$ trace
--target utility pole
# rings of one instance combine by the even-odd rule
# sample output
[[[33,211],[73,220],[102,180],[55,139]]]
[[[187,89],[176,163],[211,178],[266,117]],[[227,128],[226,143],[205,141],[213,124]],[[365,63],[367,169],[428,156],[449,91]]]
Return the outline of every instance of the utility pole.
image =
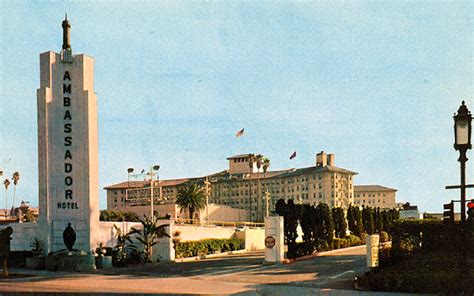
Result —
[[[266,204],[266,217],[269,217],[269,206],[270,196],[270,192],[268,190],[265,192]]]
[[[206,225],[209,226],[209,196],[210,186],[209,188],[210,182],[208,181],[208,177],[206,175],[206,180],[204,181],[205,185],[206,195]]]

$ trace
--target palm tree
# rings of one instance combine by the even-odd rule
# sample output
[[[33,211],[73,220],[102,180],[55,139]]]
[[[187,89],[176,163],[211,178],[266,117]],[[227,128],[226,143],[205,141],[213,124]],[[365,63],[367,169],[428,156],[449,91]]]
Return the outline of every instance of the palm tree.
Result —
[[[10,184],[10,183],[9,179],[5,179],[3,183],[5,187],[5,218],[7,215],[7,208],[8,192],[8,188]]]
[[[189,211],[189,215],[190,219],[193,219],[193,215],[195,211],[199,211],[205,209],[206,205],[206,201],[205,196],[201,187],[196,184],[193,184],[180,188],[177,195],[176,203],[180,209],[182,211],[187,209]]]
[[[263,160],[263,167],[262,165],[264,175],[265,189],[265,194],[267,194],[267,186],[266,173],[270,165],[270,160],[268,158],[264,157]],[[269,208],[268,210],[269,204],[269,200],[267,199],[266,202],[266,214],[268,214]],[[267,195],[266,197],[267,198]]]
[[[14,212],[15,204],[16,188],[17,185],[19,181],[20,177],[19,173],[18,171],[13,173],[12,180],[14,185],[13,200],[12,208]]]
[[[249,178],[249,208],[250,206],[249,213],[249,219],[251,223],[252,221],[252,180],[252,176],[253,168],[255,161],[255,155],[253,154],[249,154],[248,157],[248,164],[250,169]]]
[[[255,156],[257,168],[257,210],[256,219],[261,222],[259,212],[263,212],[261,208],[261,202],[259,196],[259,180],[260,182],[259,173],[261,166],[262,168],[263,160],[263,155],[259,154]]]
[[[158,226],[158,217],[149,218],[145,215],[143,219],[139,219],[139,221],[142,225],[142,229],[137,229],[132,227],[128,235],[138,234],[135,237],[139,242],[143,244],[143,252],[145,256],[145,262],[152,262],[152,247],[158,243],[158,239],[165,237],[170,237],[165,228],[169,226],[169,224],[162,225]]]

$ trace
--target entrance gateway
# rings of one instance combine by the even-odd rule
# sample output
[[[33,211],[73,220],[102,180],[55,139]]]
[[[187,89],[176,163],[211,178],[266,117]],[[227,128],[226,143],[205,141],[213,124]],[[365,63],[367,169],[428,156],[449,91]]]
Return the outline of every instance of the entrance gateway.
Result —
[[[49,51],[40,54],[40,86],[37,92],[39,198],[39,216],[40,239],[44,241],[46,253],[64,250],[63,233],[70,223],[76,238],[73,248],[90,256],[92,262],[93,251],[98,244],[99,238],[98,166],[97,98],[94,89],[94,59],[83,54],[73,55],[70,40],[70,26],[67,16],[62,23],[63,33],[62,49],[60,53]]]

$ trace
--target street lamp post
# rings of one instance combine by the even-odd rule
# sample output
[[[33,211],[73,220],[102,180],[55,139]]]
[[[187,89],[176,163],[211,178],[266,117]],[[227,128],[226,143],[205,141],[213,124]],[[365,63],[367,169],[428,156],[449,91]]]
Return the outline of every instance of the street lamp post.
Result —
[[[466,220],[466,205],[465,203],[466,195],[465,164],[468,159],[466,154],[468,150],[472,148],[471,141],[471,126],[472,116],[466,105],[464,101],[462,101],[462,105],[458,108],[458,113],[453,116],[455,124],[454,125],[455,141],[454,148],[459,151],[460,155],[458,160],[460,163],[460,173],[461,181],[460,185],[461,199],[461,223],[464,224]]]
[[[270,196],[270,192],[268,190],[265,192],[266,206],[266,217],[269,217],[269,206]]]
[[[154,197],[153,193],[154,179],[155,171],[158,172],[158,171],[160,168],[160,166],[159,165],[155,165],[150,168],[149,176],[150,174],[150,188],[151,194],[150,198],[151,210],[151,215],[150,215],[152,222],[154,218]],[[156,172],[157,180],[159,179],[158,175]]]
[[[460,272],[461,280],[464,285],[464,280],[468,277],[467,273],[469,272],[466,267],[466,248],[465,244],[469,244],[470,240],[466,241],[465,225],[466,219],[466,191],[465,168],[465,164],[468,160],[466,151],[472,148],[471,141],[471,126],[472,116],[463,100],[462,103],[458,110],[457,114],[453,115],[454,121],[454,125],[455,141],[454,148],[459,151],[460,155],[458,159],[460,163],[460,186],[461,204],[461,236],[460,249],[461,253],[460,268]]]
[[[208,179],[208,177],[207,176],[205,182],[204,180],[205,185],[206,195],[206,225],[209,226],[209,202],[210,184],[211,184]]]

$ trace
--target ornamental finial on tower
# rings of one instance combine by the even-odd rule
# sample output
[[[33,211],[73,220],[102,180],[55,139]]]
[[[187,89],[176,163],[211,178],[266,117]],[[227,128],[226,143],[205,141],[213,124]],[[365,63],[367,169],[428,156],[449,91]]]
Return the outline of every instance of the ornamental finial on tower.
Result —
[[[71,27],[68,20],[67,19],[67,14],[66,12],[65,18],[62,23],[63,33],[63,40],[62,49],[71,49],[70,40],[70,29]]]

